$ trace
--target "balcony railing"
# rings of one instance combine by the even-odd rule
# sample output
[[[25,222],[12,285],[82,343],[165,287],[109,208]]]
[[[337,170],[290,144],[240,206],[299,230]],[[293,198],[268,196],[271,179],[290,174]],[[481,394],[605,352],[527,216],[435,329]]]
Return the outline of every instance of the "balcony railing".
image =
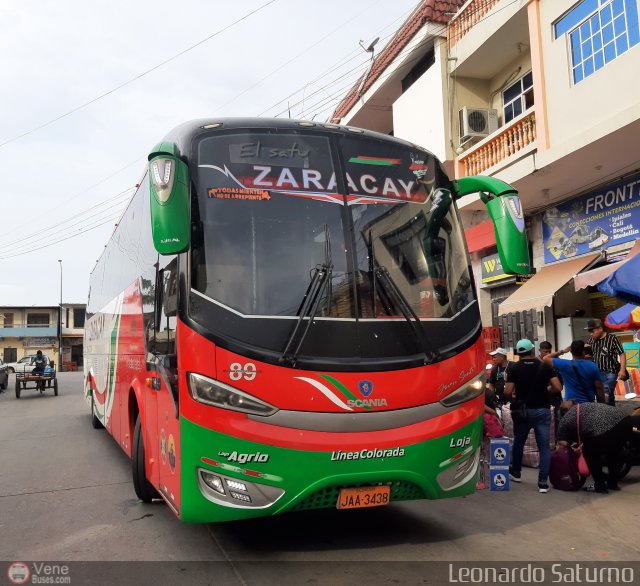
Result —
[[[448,33],[449,46],[452,47],[474,27],[500,0],[473,0],[466,5],[454,18],[449,24]]]
[[[503,127],[493,136],[486,139],[467,153],[462,155],[459,159],[461,167],[461,176],[467,176],[480,174],[491,167],[498,164],[521,151],[536,141],[536,127],[535,112],[531,111],[512,122],[509,126]]]
[[[28,325],[22,324],[15,324],[10,327],[4,326],[0,326],[0,338],[20,338],[24,337],[28,338],[51,337],[56,337],[58,334],[57,326],[53,325],[39,324]]]

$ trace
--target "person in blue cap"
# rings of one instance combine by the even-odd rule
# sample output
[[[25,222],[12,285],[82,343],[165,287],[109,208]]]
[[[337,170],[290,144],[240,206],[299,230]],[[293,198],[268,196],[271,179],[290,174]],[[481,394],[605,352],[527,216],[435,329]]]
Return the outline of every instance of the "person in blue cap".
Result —
[[[505,389],[505,399],[512,400],[523,401],[525,406],[525,414],[518,416],[518,411],[512,408],[514,439],[512,462],[509,472],[512,481],[521,482],[521,470],[524,447],[529,431],[533,428],[540,457],[540,463],[538,475],[538,488],[540,493],[546,493],[549,489],[548,478],[551,458],[550,439],[551,415],[550,409],[551,403],[549,388],[555,393],[560,393],[562,389],[561,384],[554,370],[535,356],[535,347],[529,339],[520,339],[514,349],[520,360],[509,368]]]

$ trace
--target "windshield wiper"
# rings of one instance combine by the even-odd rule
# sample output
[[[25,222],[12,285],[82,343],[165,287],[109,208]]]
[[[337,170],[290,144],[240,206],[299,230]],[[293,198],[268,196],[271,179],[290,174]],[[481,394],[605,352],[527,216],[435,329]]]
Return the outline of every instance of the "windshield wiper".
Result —
[[[375,256],[373,244],[370,232],[369,249],[370,263],[372,274],[373,288],[375,297],[377,283],[380,283],[382,291],[387,299],[387,312],[390,312],[391,305],[395,306],[402,314],[405,319],[410,326],[416,340],[421,347],[425,355],[425,360],[427,363],[439,360],[441,356],[439,352],[431,343],[425,334],[422,323],[404,295],[391,277],[387,268],[377,263]]]
[[[333,264],[331,262],[331,246],[328,226],[325,224],[325,262],[315,267],[308,287],[304,295],[298,311],[298,320],[288,340],[279,362],[288,366],[295,366],[297,358],[303,343],[313,322],[326,290],[327,304],[330,308],[331,298],[331,284]]]

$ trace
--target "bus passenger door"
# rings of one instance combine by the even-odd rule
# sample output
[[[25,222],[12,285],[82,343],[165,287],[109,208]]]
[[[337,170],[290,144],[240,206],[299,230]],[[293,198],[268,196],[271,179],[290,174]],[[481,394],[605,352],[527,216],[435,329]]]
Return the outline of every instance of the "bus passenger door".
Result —
[[[157,375],[160,387],[156,394],[157,402],[158,431],[160,446],[159,474],[160,488],[166,498],[179,511],[180,498],[179,451],[180,446],[176,334],[178,309],[178,257],[161,257],[160,261],[169,261],[165,267],[159,271],[157,284],[156,307],[155,346],[154,351]]]

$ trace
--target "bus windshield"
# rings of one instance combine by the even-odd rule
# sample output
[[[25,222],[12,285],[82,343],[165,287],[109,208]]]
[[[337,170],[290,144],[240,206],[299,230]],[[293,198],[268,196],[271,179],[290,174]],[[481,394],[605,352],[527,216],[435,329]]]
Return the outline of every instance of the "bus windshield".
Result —
[[[360,136],[265,130],[202,137],[194,146],[196,199],[192,211],[196,227],[192,243],[191,286],[197,294],[234,315],[290,319],[298,316],[315,271],[328,269],[330,278],[320,293],[314,312],[315,320],[357,320],[361,322],[401,322],[398,331],[406,333],[406,319],[415,320],[430,336],[428,323],[454,318],[476,301],[462,231],[451,195],[450,184],[433,155],[403,143]],[[477,308],[464,333],[458,328],[454,337],[477,331]]]

